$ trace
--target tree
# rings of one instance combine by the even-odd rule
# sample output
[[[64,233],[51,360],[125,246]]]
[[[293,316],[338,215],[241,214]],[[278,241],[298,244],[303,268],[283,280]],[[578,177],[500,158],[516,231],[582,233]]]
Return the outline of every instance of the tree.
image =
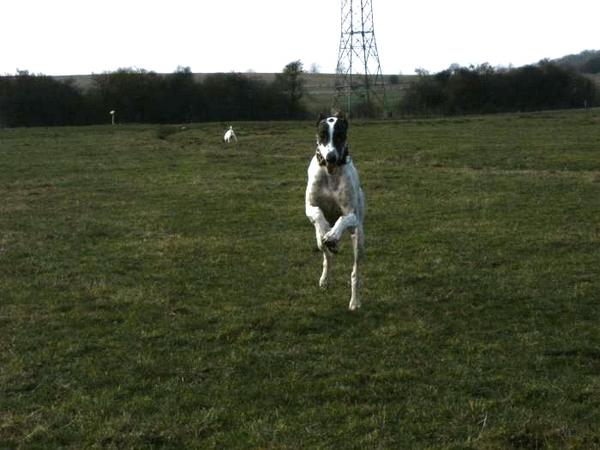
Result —
[[[60,82],[51,77],[42,75],[32,75],[25,71],[18,71],[17,75],[0,77],[0,125],[13,126],[57,126],[86,123],[85,116],[80,114],[82,107],[82,94],[74,87],[72,82]]]
[[[167,111],[164,107],[167,89],[165,79],[154,72],[149,72],[142,69],[132,69],[128,68],[118,70],[114,72],[94,76],[95,88],[106,114],[109,110],[117,110],[122,122],[135,122],[158,123],[173,120],[167,116]]]
[[[291,118],[301,118],[307,113],[301,101],[305,93],[304,80],[302,76],[303,72],[304,74],[302,61],[298,60],[289,63],[284,68],[282,74],[277,74],[274,83],[276,87],[282,95],[285,103],[286,115]]]
[[[198,87],[194,80],[190,67],[180,67],[179,66],[174,73],[165,77],[165,85],[163,105],[163,109],[165,112],[165,121],[186,122],[191,122],[197,115],[197,111],[201,110],[202,104]]]

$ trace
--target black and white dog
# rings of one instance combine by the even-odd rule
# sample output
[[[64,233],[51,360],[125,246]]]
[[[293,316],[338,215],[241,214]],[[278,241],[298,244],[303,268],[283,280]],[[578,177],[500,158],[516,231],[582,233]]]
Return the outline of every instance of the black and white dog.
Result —
[[[364,195],[360,186],[358,174],[348,153],[347,137],[348,123],[345,117],[339,114],[327,118],[321,114],[317,123],[317,150],[308,167],[308,181],[305,200],[306,214],[315,228],[318,248],[323,252],[323,270],[319,283],[322,288],[327,287],[333,260],[333,255],[337,250],[337,245],[344,231],[348,229],[351,234],[354,256],[354,262],[351,278],[351,297],[348,309],[355,310],[361,306],[359,291],[359,265],[363,254],[364,238],[363,226],[364,212]]]

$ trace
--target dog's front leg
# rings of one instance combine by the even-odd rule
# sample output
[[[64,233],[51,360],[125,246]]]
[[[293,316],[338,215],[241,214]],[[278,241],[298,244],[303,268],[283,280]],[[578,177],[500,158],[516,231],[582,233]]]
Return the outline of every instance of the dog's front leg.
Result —
[[[347,228],[357,227],[359,223],[358,219],[354,213],[350,213],[339,217],[334,225],[323,237],[323,243],[329,246],[335,247],[337,243],[341,238],[343,231]]]
[[[323,252],[323,269],[322,274],[319,281],[319,285],[322,289],[326,289],[329,285],[329,278],[330,278],[333,261],[333,255],[326,247]]]
[[[315,206],[308,204],[306,206],[306,214],[309,219],[315,228],[317,244],[318,248],[323,252],[323,267],[322,274],[319,281],[319,286],[324,289],[329,285],[329,277],[333,261],[333,256],[330,250],[323,240],[324,236],[329,232],[331,227],[325,218],[321,209]]]
[[[311,205],[307,203],[306,208],[306,215],[315,228],[317,243],[319,250],[324,250],[323,243],[323,237],[329,232],[331,228],[324,215],[322,211],[319,207]]]

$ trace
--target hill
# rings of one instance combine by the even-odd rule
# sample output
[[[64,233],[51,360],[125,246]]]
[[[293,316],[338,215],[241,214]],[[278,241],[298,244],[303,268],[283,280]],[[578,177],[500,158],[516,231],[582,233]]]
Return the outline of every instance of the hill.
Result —
[[[600,73],[600,50],[585,50],[577,54],[571,54],[552,60],[552,62],[562,66],[572,67],[582,73],[591,74],[596,74]]]

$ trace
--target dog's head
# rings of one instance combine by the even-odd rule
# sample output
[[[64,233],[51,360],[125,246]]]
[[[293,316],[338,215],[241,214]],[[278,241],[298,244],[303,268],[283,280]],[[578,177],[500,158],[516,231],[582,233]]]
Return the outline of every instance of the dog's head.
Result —
[[[317,145],[316,156],[320,165],[325,166],[330,174],[334,173],[338,167],[346,163],[348,156],[347,135],[348,121],[342,114],[338,113],[334,116],[326,116],[321,114],[317,122]]]

